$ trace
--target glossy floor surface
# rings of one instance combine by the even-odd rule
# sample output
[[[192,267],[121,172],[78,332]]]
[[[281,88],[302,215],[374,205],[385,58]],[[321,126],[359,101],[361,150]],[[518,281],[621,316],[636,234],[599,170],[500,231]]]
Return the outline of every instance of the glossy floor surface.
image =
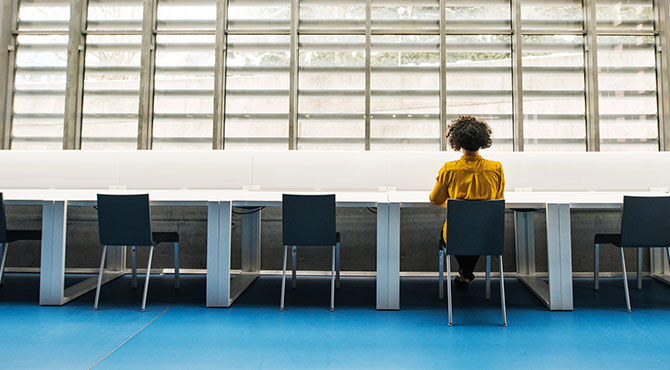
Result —
[[[36,275],[7,274],[5,284],[0,290],[0,368],[43,368],[48,369],[127,368],[249,368],[290,369],[339,368],[470,369],[493,368],[541,368],[666,369],[670,358],[670,288],[652,279],[644,279],[644,291],[631,290],[633,313],[626,313],[621,279],[603,279],[599,293],[591,290],[591,280],[575,279],[575,312],[550,312],[515,278],[506,279],[509,327],[502,327],[497,282],[493,281],[492,302],[485,302],[483,280],[475,281],[468,291],[454,290],[454,327],[448,327],[446,304],[437,300],[437,279],[403,278],[401,285],[401,311],[374,311],[375,287],[374,278],[343,278],[341,288],[337,293],[335,313],[328,310],[329,282],[327,278],[299,278],[296,290],[287,289],[286,311],[278,310],[280,279],[272,276],[261,277],[228,309],[208,309],[204,307],[205,276],[183,276],[181,290],[174,291],[171,276],[152,276],[146,313],[139,312],[141,290],[132,290],[130,277],[124,277],[103,286],[100,309],[92,312],[93,292],[89,293],[62,307],[41,307],[37,305],[39,280]],[[68,284],[82,277],[69,277]]]

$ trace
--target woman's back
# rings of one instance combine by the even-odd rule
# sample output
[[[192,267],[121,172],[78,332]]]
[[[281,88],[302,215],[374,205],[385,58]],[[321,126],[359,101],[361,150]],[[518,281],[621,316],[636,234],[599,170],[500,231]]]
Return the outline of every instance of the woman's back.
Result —
[[[430,196],[431,202],[435,204],[443,204],[448,199],[503,199],[504,195],[504,175],[501,163],[497,161],[487,160],[478,155],[463,155],[460,160],[446,162],[443,167],[439,170],[435,186]]]

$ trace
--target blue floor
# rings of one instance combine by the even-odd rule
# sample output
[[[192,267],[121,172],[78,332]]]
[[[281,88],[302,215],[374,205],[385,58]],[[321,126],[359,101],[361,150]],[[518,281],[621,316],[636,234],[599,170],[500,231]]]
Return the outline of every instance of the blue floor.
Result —
[[[152,277],[146,313],[139,312],[141,290],[132,290],[129,276],[103,286],[99,311],[92,311],[93,293],[89,293],[62,307],[41,307],[37,305],[39,282],[38,275],[7,274],[5,284],[0,290],[0,368],[46,368],[50,369],[119,368],[281,368],[285,369],[316,368],[447,368],[470,369],[493,368],[623,368],[667,369],[670,358],[670,287],[646,278],[643,291],[631,290],[633,313],[626,313],[621,279],[603,279],[600,292],[593,292],[590,279],[575,279],[575,312],[550,312],[515,278],[506,279],[509,327],[502,328],[497,285],[494,279],[491,303],[484,302],[484,281],[475,281],[468,291],[454,291],[454,328],[447,325],[446,304],[437,300],[437,279],[403,278],[401,285],[402,311],[374,311],[375,283],[373,278],[344,278],[336,300],[336,312],[328,311],[329,281],[325,278],[301,278],[295,291],[288,288],[285,312],[278,310],[280,279],[276,277],[260,277],[229,310],[204,308],[205,276],[183,276],[181,290],[174,291],[171,276]],[[67,278],[69,284],[82,277]]]

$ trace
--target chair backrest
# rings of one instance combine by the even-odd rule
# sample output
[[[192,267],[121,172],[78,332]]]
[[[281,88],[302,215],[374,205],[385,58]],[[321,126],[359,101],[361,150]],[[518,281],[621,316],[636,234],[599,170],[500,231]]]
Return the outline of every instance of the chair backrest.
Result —
[[[7,241],[6,219],[5,208],[3,193],[0,192],[0,243],[6,243]]]
[[[132,195],[108,195],[98,194],[97,199],[99,235],[101,245],[116,246],[149,246],[153,244],[151,230],[151,220],[148,194]]]
[[[459,200],[449,199],[447,203],[447,254],[452,255],[502,255],[504,247],[505,200]]]
[[[624,196],[624,201],[621,230],[622,236],[621,247],[670,247],[670,197],[642,197]]]
[[[336,220],[335,195],[293,195],[283,194],[282,201],[282,235],[283,245],[327,246],[336,244]]]

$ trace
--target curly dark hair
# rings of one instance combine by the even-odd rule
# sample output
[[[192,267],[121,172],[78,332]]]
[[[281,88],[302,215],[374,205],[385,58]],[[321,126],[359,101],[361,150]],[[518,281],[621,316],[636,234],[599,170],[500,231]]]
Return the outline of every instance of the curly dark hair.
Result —
[[[492,138],[491,140],[492,131],[489,125],[484,121],[471,116],[467,116],[463,115],[451,122],[448,126],[446,135],[450,145],[454,150],[458,151],[462,148],[472,152],[492,146]]]

